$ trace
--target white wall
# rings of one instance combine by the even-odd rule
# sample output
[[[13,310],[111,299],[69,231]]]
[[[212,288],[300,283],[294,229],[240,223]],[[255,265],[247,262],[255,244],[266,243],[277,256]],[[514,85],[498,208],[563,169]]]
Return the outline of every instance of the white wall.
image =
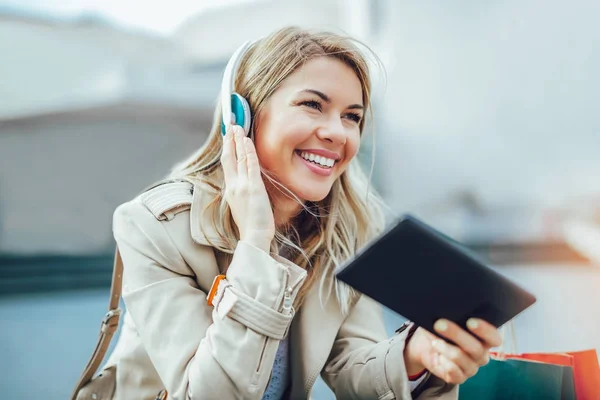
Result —
[[[449,2],[406,0],[388,3],[382,21],[384,32],[379,41],[388,60],[388,86],[384,102],[379,109],[384,121],[379,127],[380,176],[383,190],[397,209],[412,209],[426,203],[442,202],[450,192],[463,188],[472,189],[488,205],[511,204],[556,205],[573,196],[600,192],[600,115],[597,108],[600,103],[600,32],[597,22],[600,4],[593,0],[579,0],[568,2],[553,0],[478,2],[463,0]]]

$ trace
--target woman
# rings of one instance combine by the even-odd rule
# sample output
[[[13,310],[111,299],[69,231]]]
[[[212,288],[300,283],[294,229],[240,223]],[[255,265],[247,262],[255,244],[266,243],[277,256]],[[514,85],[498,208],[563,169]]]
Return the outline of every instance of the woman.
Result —
[[[452,345],[419,328],[407,329],[387,339],[379,306],[332,278],[333,269],[384,228],[376,196],[371,192],[355,158],[370,105],[370,79],[366,61],[350,39],[329,33],[314,33],[287,27],[259,41],[244,53],[235,77],[237,91],[248,100],[253,119],[250,139],[240,126],[227,126],[222,137],[220,104],[207,143],[193,156],[173,170],[170,182],[154,187],[115,210],[114,233],[124,263],[123,296],[128,312],[116,347],[104,369],[116,369],[116,399],[151,399],[164,387],[170,399],[307,399],[319,373],[339,398],[388,399],[432,398],[457,399],[457,387],[488,361],[488,349],[501,344],[497,329],[483,321],[470,320],[471,333],[443,319],[435,325],[439,334],[457,344]]]

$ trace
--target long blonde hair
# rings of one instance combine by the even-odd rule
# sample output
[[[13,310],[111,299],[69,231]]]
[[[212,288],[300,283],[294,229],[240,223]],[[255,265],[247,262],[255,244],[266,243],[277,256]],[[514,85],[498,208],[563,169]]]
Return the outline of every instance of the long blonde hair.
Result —
[[[296,299],[296,308],[300,305],[306,293],[315,282],[319,282],[321,286],[319,293],[329,295],[334,287],[342,312],[346,314],[357,297],[355,292],[348,286],[334,279],[333,273],[336,267],[352,256],[373,237],[383,230],[384,220],[379,196],[369,186],[369,182],[356,157],[333,185],[327,197],[320,202],[303,204],[303,210],[291,225],[277,231],[272,246],[273,253],[283,251],[286,257],[307,270],[308,276]],[[311,58],[326,56],[337,58],[353,69],[361,83],[365,112],[371,108],[371,83],[367,61],[355,43],[362,44],[349,37],[327,32],[315,32],[288,26],[253,44],[241,61],[235,80],[236,91],[247,99],[253,112],[253,121],[257,120],[267,101],[285,79]],[[222,150],[221,119],[221,106],[218,99],[212,127],[206,142],[196,153],[173,169],[170,177],[205,183],[214,188],[214,197],[205,210],[224,244],[213,246],[222,252],[232,254],[239,236],[228,205],[222,194],[224,185],[220,156]],[[263,170],[263,176],[282,191],[297,199],[292,193]],[[359,125],[362,135],[365,123],[364,117]],[[327,298],[321,297],[321,303],[325,302]]]

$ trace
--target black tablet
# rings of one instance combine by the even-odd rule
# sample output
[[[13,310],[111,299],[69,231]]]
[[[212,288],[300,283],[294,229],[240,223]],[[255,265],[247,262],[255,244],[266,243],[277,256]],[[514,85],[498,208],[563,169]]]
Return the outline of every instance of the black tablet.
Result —
[[[390,226],[388,230],[366,246],[354,257],[336,270],[337,278],[434,334],[433,325],[438,318],[446,318],[466,328],[466,321],[472,317],[481,318],[499,327],[536,302],[535,296],[520,286],[489,267],[476,256],[470,250],[411,215],[406,215]]]

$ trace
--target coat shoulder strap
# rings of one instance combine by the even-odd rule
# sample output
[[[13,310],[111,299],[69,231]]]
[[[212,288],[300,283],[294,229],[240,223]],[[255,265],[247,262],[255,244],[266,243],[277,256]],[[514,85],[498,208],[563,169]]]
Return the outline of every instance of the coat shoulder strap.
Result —
[[[140,194],[141,201],[158,220],[171,220],[175,214],[190,209],[192,202],[194,185],[187,181],[166,181],[152,187]]]

